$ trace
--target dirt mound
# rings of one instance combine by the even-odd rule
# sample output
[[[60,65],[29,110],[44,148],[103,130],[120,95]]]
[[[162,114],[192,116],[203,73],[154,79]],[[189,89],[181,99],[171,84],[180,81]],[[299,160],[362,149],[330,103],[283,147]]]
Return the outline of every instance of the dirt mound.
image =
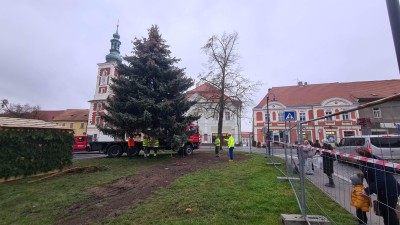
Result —
[[[126,208],[133,204],[139,204],[159,188],[167,186],[179,177],[204,168],[211,168],[228,162],[228,156],[224,155],[217,159],[214,154],[199,152],[180,161],[181,158],[177,158],[178,162],[154,166],[147,169],[134,176],[123,178],[113,183],[93,188],[89,190],[92,196],[91,198],[73,205],[59,218],[61,218],[57,224],[63,225],[68,224],[88,224],[101,221],[105,218],[117,216]],[[235,154],[235,160],[244,160],[248,158],[244,155]]]

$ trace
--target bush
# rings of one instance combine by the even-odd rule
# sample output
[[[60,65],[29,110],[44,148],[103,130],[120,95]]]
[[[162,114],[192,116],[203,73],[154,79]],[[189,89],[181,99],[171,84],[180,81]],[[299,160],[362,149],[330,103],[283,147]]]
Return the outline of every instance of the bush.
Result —
[[[252,142],[252,146],[255,147],[256,147],[257,142],[254,140]]]
[[[260,148],[261,146],[261,142],[257,142],[257,147]]]
[[[71,133],[55,131],[20,130],[18,131],[13,130],[9,131],[0,131],[0,178],[8,178],[14,176],[26,176],[38,173],[50,171],[56,169],[61,169],[72,163],[72,146],[74,142],[73,136]]]

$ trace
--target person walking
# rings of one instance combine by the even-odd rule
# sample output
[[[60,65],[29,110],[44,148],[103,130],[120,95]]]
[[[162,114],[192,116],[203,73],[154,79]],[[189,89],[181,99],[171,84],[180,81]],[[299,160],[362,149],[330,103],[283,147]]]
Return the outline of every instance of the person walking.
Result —
[[[329,182],[330,183],[326,183],[325,186],[328,187],[334,188],[335,186],[333,179],[333,175],[334,171],[333,166],[334,157],[331,153],[326,151],[322,151],[322,156],[321,154],[323,161],[323,169],[324,173],[328,176]],[[322,147],[323,149],[332,151],[333,149],[326,139],[324,140],[323,141],[323,145]]]
[[[371,205],[371,200],[369,196],[365,195],[364,190],[363,181],[364,177],[363,173],[358,173],[350,177],[351,182],[353,186],[352,192],[351,195],[351,205],[355,207],[356,209],[356,215],[358,220],[358,224],[360,225],[367,224],[368,221],[367,214]]]
[[[378,207],[380,214],[383,218],[385,225],[399,225],[399,219],[396,212],[396,208],[400,191],[400,185],[395,178],[392,173],[388,172],[385,166],[360,160],[361,168],[368,186],[369,187],[364,188],[364,192],[366,195],[377,194]],[[383,160],[377,156],[372,154],[366,147],[361,147],[356,149],[356,153],[360,156],[374,159]]]
[[[128,159],[132,159],[133,151],[133,147],[134,149],[135,143],[133,137],[133,135],[130,135],[128,139],[128,152],[127,150]]]
[[[220,151],[221,143],[219,138],[218,136],[216,137],[214,143],[215,141],[215,151],[216,157],[220,157]]]
[[[226,142],[227,140],[227,144],[229,149],[229,153],[230,159],[229,161],[233,161],[234,157],[233,154],[234,146],[235,142],[233,137],[231,133],[229,131],[228,133],[228,139],[225,139]]]

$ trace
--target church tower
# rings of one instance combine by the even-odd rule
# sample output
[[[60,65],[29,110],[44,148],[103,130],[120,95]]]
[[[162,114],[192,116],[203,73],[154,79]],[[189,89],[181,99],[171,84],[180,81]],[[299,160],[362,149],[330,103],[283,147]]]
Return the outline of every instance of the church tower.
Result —
[[[96,82],[96,87],[94,96],[93,100],[90,100],[90,109],[88,121],[87,134],[89,136],[91,136],[93,141],[110,141],[114,140],[112,137],[104,134],[97,129],[96,125],[105,125],[99,116],[105,114],[105,106],[107,98],[111,93],[110,86],[112,82],[112,78],[116,78],[118,76],[117,71],[117,65],[122,62],[119,49],[121,44],[120,40],[120,36],[118,33],[118,24],[116,31],[113,35],[113,39],[110,40],[111,44],[111,48],[105,58],[106,62],[98,64],[98,70]]]

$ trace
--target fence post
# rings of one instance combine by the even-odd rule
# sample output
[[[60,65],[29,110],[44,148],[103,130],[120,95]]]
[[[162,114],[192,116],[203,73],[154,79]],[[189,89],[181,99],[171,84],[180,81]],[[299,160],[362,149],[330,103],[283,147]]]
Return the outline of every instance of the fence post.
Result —
[[[301,213],[303,218],[306,218],[306,205],[305,186],[305,172],[304,174],[305,159],[303,155],[303,150],[300,148],[298,148],[298,154],[300,165],[300,169],[299,173],[300,177],[301,200],[301,204],[300,202],[301,208]],[[297,136],[298,144],[301,145],[302,145],[303,140],[302,135],[302,123],[301,125],[300,121],[297,121]]]

